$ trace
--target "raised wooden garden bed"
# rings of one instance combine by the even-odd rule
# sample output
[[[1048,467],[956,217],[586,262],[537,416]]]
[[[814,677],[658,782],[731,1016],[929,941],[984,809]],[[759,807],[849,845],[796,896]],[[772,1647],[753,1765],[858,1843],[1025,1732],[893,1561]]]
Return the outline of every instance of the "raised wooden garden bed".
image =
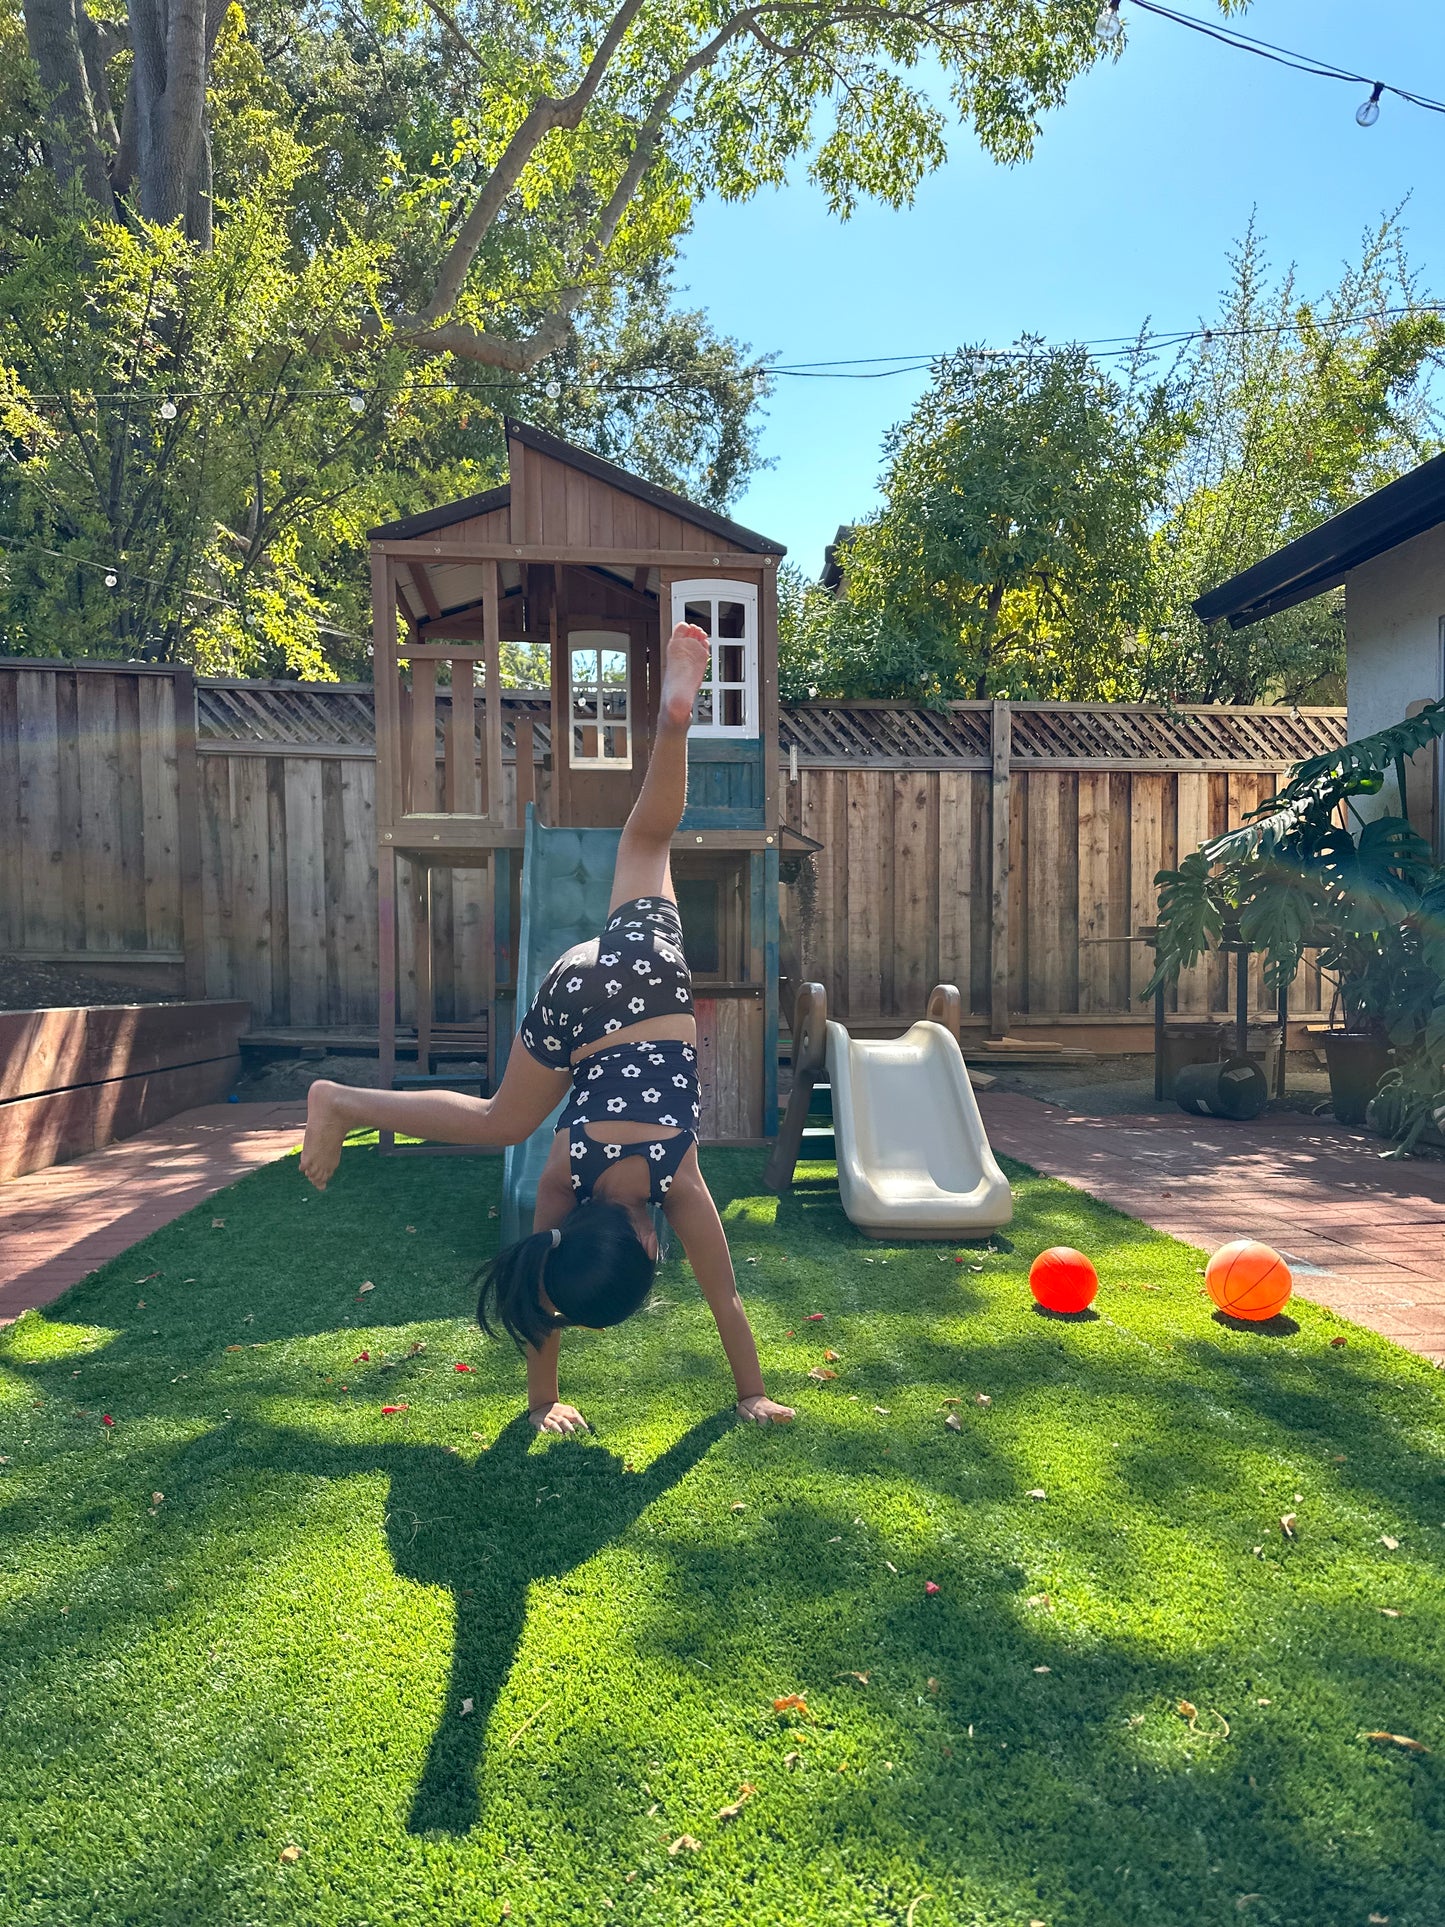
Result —
[[[191,1106],[220,1101],[231,1091],[240,1067],[238,1040],[249,1024],[250,1004],[242,1001],[208,1001],[160,1005],[112,1005],[0,1012],[0,1181],[37,1171],[124,1138]]]

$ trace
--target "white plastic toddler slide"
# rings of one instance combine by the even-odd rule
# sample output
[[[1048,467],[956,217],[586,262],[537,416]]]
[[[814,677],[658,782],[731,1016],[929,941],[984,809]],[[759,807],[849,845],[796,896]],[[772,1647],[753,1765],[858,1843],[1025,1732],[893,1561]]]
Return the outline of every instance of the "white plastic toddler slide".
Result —
[[[814,1089],[825,1070],[829,1086],[840,1197],[846,1215],[863,1234],[880,1240],[953,1240],[978,1237],[1009,1223],[1012,1213],[1011,1191],[990,1147],[954,1027],[929,1017],[895,1039],[855,1040],[840,1023],[827,1021],[822,986],[808,985],[800,992],[794,1030],[794,1092],[769,1169],[768,1182],[780,1190],[790,1183]],[[930,1012],[957,1011],[957,992],[941,985],[930,1000]]]

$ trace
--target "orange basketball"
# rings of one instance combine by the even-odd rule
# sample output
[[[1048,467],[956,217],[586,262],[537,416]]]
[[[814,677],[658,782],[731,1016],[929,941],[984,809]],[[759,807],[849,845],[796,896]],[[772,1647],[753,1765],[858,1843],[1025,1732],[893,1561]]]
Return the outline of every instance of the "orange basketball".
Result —
[[[1055,1247],[1043,1252],[1034,1260],[1029,1273],[1030,1288],[1036,1301],[1048,1310],[1063,1313],[1075,1313],[1086,1308],[1096,1295],[1099,1281],[1094,1266],[1086,1256],[1073,1248]]]
[[[1217,1307],[1228,1316],[1259,1323],[1277,1315],[1288,1301],[1292,1290],[1292,1277],[1286,1262],[1267,1244],[1242,1238],[1222,1246],[1211,1258],[1205,1272],[1206,1286]]]

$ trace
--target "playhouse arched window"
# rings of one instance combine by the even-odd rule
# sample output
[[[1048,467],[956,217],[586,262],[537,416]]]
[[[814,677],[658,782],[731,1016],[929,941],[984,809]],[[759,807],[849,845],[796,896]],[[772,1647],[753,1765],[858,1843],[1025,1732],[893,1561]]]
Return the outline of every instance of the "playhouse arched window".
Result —
[[[760,733],[758,705],[758,591],[755,585],[714,579],[675,581],[671,588],[673,623],[688,622],[700,628],[713,639],[712,661],[694,711],[693,735],[755,739]]]
[[[628,635],[610,631],[573,631],[569,638],[569,701],[571,730],[570,761],[572,768],[630,769],[632,765],[632,725]]]

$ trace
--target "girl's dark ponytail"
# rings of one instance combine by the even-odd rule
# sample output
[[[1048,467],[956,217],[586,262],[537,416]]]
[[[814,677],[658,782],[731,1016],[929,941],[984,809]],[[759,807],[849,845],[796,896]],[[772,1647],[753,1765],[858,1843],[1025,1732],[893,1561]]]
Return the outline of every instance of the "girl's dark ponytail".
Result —
[[[552,1332],[568,1325],[603,1327],[622,1322],[646,1302],[652,1287],[656,1261],[639,1240],[627,1210],[619,1204],[595,1198],[574,1208],[557,1231],[537,1232],[502,1249],[484,1272],[478,1303],[478,1324],[492,1337],[504,1332],[525,1348],[538,1349]],[[543,1290],[556,1312],[545,1309],[540,1299]]]
[[[540,1298],[548,1262],[559,1242],[551,1230],[532,1234],[500,1250],[486,1270],[481,1286],[478,1304],[478,1323],[490,1337],[505,1332],[521,1346],[538,1349],[552,1330],[560,1328],[567,1321],[544,1310]]]

